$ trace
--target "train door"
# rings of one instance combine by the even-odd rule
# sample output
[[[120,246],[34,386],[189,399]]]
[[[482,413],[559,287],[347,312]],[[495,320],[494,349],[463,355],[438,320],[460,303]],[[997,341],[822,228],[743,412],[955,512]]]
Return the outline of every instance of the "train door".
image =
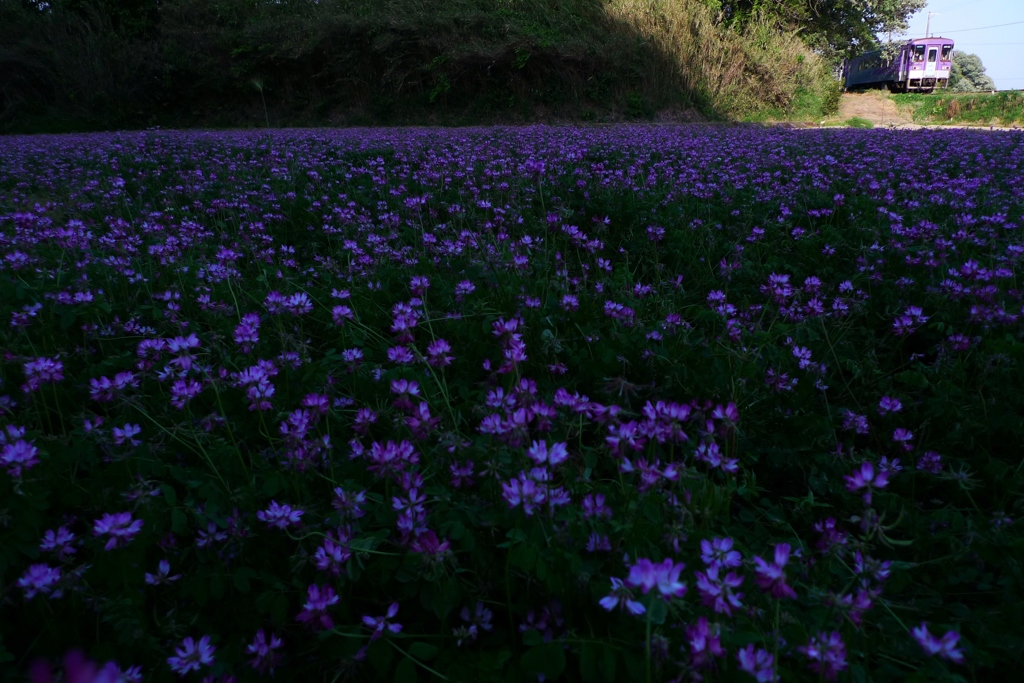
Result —
[[[938,51],[938,46],[929,46],[927,52],[927,57],[925,69],[925,78],[935,78],[936,76]]]

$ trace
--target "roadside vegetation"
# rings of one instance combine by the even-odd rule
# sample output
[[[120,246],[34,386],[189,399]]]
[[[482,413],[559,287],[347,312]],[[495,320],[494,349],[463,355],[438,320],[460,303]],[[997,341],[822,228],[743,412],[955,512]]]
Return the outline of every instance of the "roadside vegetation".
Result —
[[[926,95],[909,93],[890,96],[899,107],[910,112],[915,123],[929,124],[988,125],[1008,126],[1024,124],[1024,91],[1008,91],[993,93],[935,93]]]

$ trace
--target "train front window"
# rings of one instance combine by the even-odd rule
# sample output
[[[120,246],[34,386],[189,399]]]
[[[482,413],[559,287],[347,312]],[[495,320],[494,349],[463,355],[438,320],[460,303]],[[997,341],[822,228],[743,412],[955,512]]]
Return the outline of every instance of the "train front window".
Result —
[[[923,45],[915,45],[913,49],[913,62],[921,62],[924,60],[925,46]]]
[[[938,50],[937,48],[933,48],[928,51],[928,63],[931,64],[936,62]]]
[[[950,58],[953,47],[952,45],[943,45],[942,48],[941,61],[950,61]]]

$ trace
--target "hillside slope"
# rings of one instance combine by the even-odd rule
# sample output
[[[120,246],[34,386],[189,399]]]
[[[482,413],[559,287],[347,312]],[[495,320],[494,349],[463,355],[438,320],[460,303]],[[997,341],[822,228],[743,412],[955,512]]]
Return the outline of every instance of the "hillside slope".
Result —
[[[250,0],[166,0],[149,28],[130,32],[102,11],[34,13],[0,2],[0,129],[22,131],[183,125],[236,126],[240,125],[449,124],[566,120],[677,119],[722,119],[781,117],[798,110],[812,117],[837,105],[838,90],[824,63],[795,36],[760,18],[747,23],[743,35],[717,24],[711,10],[698,0],[334,0],[263,3]]]

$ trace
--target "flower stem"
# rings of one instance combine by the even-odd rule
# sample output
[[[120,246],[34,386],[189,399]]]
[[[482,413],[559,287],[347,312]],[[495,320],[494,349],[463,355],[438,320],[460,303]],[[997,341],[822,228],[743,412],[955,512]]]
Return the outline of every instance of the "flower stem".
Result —
[[[651,610],[649,607],[646,611],[646,682],[651,683],[652,678],[651,661],[651,632],[652,628],[651,619]]]

